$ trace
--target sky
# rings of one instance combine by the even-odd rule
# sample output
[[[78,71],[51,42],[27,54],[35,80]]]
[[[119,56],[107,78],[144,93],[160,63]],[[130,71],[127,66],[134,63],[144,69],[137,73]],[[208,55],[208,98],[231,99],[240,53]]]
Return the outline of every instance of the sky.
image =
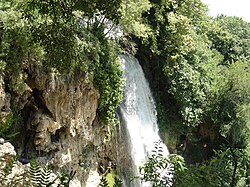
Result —
[[[217,16],[219,14],[223,14],[229,16],[236,16],[241,17],[246,21],[250,22],[250,0],[200,0],[204,3],[208,5],[209,11],[209,15],[213,16]]]

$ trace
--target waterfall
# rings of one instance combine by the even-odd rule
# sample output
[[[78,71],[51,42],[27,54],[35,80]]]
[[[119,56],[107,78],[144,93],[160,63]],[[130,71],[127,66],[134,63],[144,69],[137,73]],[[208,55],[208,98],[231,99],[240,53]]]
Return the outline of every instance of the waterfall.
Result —
[[[155,105],[153,97],[148,84],[146,80],[142,69],[137,59],[131,55],[121,55],[120,57],[122,65],[124,72],[124,77],[126,80],[125,93],[123,102],[119,109],[119,118],[122,124],[122,128],[121,130],[126,132],[126,138],[122,139],[127,139],[126,146],[130,153],[131,154],[126,156],[130,157],[132,172],[130,175],[137,176],[139,175],[138,169],[143,163],[146,159],[148,155],[154,148],[154,143],[161,140],[158,133],[157,114]],[[130,184],[126,186],[135,187],[147,187],[151,185],[146,183],[141,183],[137,181]],[[165,156],[169,154],[167,147],[164,145],[162,145]]]

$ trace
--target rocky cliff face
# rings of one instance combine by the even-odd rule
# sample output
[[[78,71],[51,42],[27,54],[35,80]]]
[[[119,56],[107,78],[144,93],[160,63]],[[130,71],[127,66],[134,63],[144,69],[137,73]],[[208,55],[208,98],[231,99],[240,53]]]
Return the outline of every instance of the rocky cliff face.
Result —
[[[46,72],[41,66],[35,65],[27,65],[23,71],[24,83],[21,90],[7,92],[9,85],[0,78],[0,108],[2,113],[7,113],[14,108],[21,112],[22,121],[12,127],[19,133],[15,138],[14,145],[18,154],[25,159],[36,158],[41,164],[50,163],[55,171],[61,168],[76,172],[74,186],[96,186],[97,180],[99,176],[96,170],[98,166],[97,162],[104,157],[112,157],[112,149],[109,145],[110,139],[110,129],[106,126],[102,125],[98,122],[97,113],[99,94],[92,84],[88,79],[88,75],[83,73],[77,73],[73,76],[61,76],[57,74]],[[87,179],[89,183],[94,183],[87,185]]]

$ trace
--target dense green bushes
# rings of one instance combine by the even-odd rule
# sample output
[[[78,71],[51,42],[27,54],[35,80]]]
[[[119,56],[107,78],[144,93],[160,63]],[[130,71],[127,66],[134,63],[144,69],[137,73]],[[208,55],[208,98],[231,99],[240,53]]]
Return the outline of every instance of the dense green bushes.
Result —
[[[157,142],[155,148],[152,152],[147,161],[140,169],[140,176],[137,177],[143,181],[150,181],[153,187],[173,186],[180,187],[223,187],[227,186],[234,187],[244,187],[248,185],[250,181],[249,174],[249,169],[250,163],[248,158],[250,154],[243,150],[238,149],[233,152],[229,149],[225,149],[218,151],[216,151],[214,157],[202,163],[190,164],[186,164],[184,159],[181,155],[172,154],[167,157],[162,154],[162,149]],[[237,165],[235,168],[234,160],[237,159]]]
[[[207,9],[200,0],[166,1],[145,0],[141,1],[112,0],[108,1],[89,0],[69,1],[51,0],[53,1],[39,0],[7,0],[0,2],[0,69],[13,92],[21,89],[24,78],[22,72],[23,67],[28,63],[42,63],[48,70],[71,75],[78,71],[86,71],[93,82],[100,92],[99,112],[102,118],[110,123],[114,123],[114,112],[122,99],[122,74],[118,60],[119,46],[117,40],[108,38],[107,26],[113,27],[111,21],[115,24],[119,24],[123,28],[124,38],[119,41],[130,41],[136,43],[138,57],[148,78],[156,100],[158,109],[160,129],[167,129],[177,139],[184,134],[191,144],[199,145],[201,150],[208,143],[219,145],[209,147],[211,152],[214,149],[219,149],[229,156],[221,158],[219,153],[214,156],[223,159],[222,163],[229,163],[231,168],[226,173],[232,172],[231,178],[231,186],[235,186],[240,172],[239,166],[245,166],[240,158],[243,152],[249,155],[250,87],[249,55],[250,25],[239,18],[222,16],[212,19],[205,14]],[[198,130],[203,126],[209,127],[219,135],[212,140],[209,136],[203,137]],[[210,159],[206,165],[199,165],[202,169],[212,166],[211,171],[216,168],[211,154]],[[188,171],[192,173],[193,169],[191,164]],[[246,164],[250,159],[245,159]]]
[[[221,16],[215,19],[209,18],[206,14],[206,7],[198,0],[192,1],[178,1],[174,2],[170,1],[151,1],[152,5],[148,13],[143,15],[153,34],[146,40],[135,37],[138,48],[137,56],[141,61],[155,94],[160,116],[159,117],[161,125],[167,125],[167,129],[172,129],[174,134],[178,134],[182,133],[186,134],[190,133],[195,135],[200,125],[206,124],[215,129],[219,129],[220,135],[224,137],[223,132],[225,128],[229,128],[242,129],[242,133],[249,133],[247,121],[249,121],[249,115],[242,111],[248,111],[248,107],[250,100],[246,90],[248,90],[249,64],[249,52],[247,49],[249,38],[248,32],[250,31],[249,23],[244,22],[241,18]]]
[[[158,107],[159,122],[161,130],[166,130],[178,140],[181,136],[185,136],[185,140],[187,144],[183,153],[186,159],[190,162],[196,163],[208,159],[205,165],[199,163],[201,168],[199,181],[195,184],[190,180],[190,186],[203,186],[202,177],[206,178],[204,168],[208,172],[214,169],[224,171],[225,168],[216,168],[211,158],[214,154],[217,159],[219,154],[212,153],[214,149],[221,151],[227,155],[217,162],[224,162],[230,165],[224,173],[229,173],[230,182],[226,182],[226,178],[219,179],[225,182],[220,186],[235,186],[244,175],[241,175],[240,167],[244,168],[249,167],[249,158],[242,162],[239,155],[244,151],[245,159],[249,153],[249,142],[250,128],[249,123],[250,119],[249,106],[250,102],[249,91],[249,38],[250,24],[239,18],[235,17],[220,16],[214,19],[206,16],[206,8],[199,0],[187,1],[152,1],[150,9],[148,13],[143,14],[143,18],[150,28],[153,34],[148,36],[147,40],[136,37],[134,39],[138,47],[137,56],[141,62],[155,95]],[[211,186],[219,185],[217,180],[208,174]],[[192,171],[192,164],[188,169],[189,175],[193,176],[196,171]],[[196,153],[203,152],[200,156]],[[213,154],[206,155],[208,152]],[[243,173],[248,171],[246,168]],[[193,157],[191,160],[187,157]],[[205,125],[207,129],[204,130]]]
[[[88,73],[90,78],[101,93],[99,109],[102,119],[108,120],[108,122],[114,121],[114,112],[121,101],[122,97],[122,74],[118,60],[119,49],[116,43],[105,36],[104,30],[106,26],[107,19],[116,23],[120,13],[115,10],[120,6],[120,1],[116,1],[116,4],[111,5],[108,1],[103,4],[98,1],[94,4],[86,1],[55,1],[1,1],[0,5],[1,9],[0,27],[1,43],[0,54],[1,70],[8,80],[13,91],[17,91],[21,89],[24,78],[22,74],[22,70],[25,64],[34,63],[42,63],[45,68],[50,71],[56,71],[62,74],[68,74],[72,75],[80,70]],[[106,16],[106,18],[98,17],[97,13]],[[90,6],[82,6],[87,3]]]

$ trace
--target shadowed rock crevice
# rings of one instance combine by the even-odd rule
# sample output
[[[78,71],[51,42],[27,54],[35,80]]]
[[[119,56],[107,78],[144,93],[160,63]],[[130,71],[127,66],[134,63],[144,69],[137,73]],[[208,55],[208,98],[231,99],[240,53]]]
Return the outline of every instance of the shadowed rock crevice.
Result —
[[[18,155],[26,159],[35,158],[41,164],[50,164],[56,173],[60,168],[64,168],[69,171],[76,171],[75,180],[85,186],[90,174],[96,176],[100,177],[97,171],[98,164],[98,160],[104,156],[115,158],[113,154],[114,150],[110,142],[110,129],[103,124],[98,120],[97,113],[99,93],[90,81],[86,73],[76,73],[72,75],[62,75],[55,73],[50,73],[45,70],[37,63],[27,64],[23,73],[25,78],[23,90],[10,93],[10,99],[6,103],[6,96],[8,95],[5,91],[4,80],[0,85],[3,95],[1,108],[16,106],[23,121],[13,126],[17,129],[19,133],[14,140],[14,145]]]
[[[32,91],[32,95],[34,99],[34,102],[38,109],[42,111],[42,113],[47,114],[47,115],[52,117],[52,115],[50,111],[48,109],[44,103],[43,96],[42,98],[43,92],[44,91],[39,90],[36,88],[35,87]]]

